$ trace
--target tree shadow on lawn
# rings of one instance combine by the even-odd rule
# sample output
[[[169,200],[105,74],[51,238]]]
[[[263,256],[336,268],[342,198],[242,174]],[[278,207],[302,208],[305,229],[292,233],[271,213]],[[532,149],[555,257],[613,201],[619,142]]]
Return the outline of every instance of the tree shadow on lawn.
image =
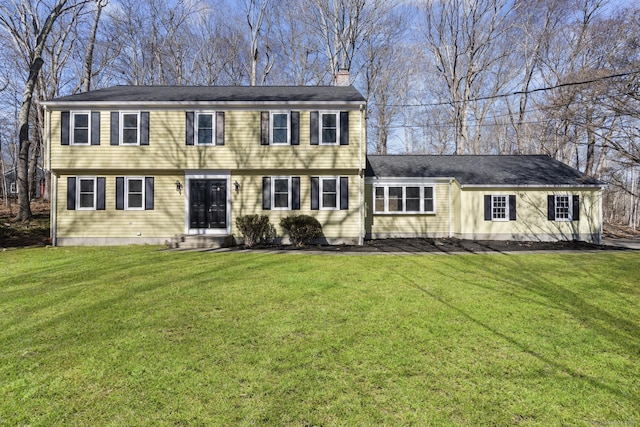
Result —
[[[560,310],[606,339],[625,348],[629,355],[637,356],[640,352],[640,328],[636,323],[612,314],[607,311],[588,302],[576,292],[567,288],[557,277],[553,277],[553,272],[540,272],[535,278],[524,274],[530,267],[519,261],[518,257],[458,257],[446,268],[435,272],[459,282],[460,277],[454,277],[447,272],[459,269],[459,262],[463,262],[469,267],[469,271],[486,279],[466,283],[466,285],[478,287],[491,292],[498,292],[508,297],[521,299],[530,304],[540,305],[547,309]],[[478,318],[472,313],[441,296],[431,291],[417,280],[415,275],[406,274],[406,271],[423,271],[424,267],[417,261],[409,261],[415,263],[415,269],[395,269],[394,274],[403,279],[412,287],[418,290],[426,296],[433,299],[504,341],[546,364],[573,378],[582,380],[621,398],[628,399],[629,395],[615,386],[610,385],[591,375],[584,374],[548,356],[502,330]],[[521,271],[517,281],[503,277],[504,272],[495,266],[508,267],[506,271]],[[597,276],[590,273],[599,283],[606,283],[607,276]],[[532,295],[528,297],[517,291],[509,290],[508,288],[515,288]],[[507,288],[486,284],[492,282],[503,283]],[[438,261],[448,264],[449,257]],[[602,288],[609,290],[610,285]]]

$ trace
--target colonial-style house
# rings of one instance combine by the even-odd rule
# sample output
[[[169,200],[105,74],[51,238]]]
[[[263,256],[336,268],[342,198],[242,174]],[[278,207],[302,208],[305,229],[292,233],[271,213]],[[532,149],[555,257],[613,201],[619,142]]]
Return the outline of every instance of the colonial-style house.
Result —
[[[579,239],[599,243],[601,232],[600,183],[546,156],[366,156],[365,98],[351,86],[313,87],[166,87],[118,86],[54,99],[46,103],[46,167],[51,173],[51,235],[55,245],[106,245],[192,241],[209,244],[212,237],[240,237],[234,219],[247,214],[267,214],[281,237],[280,218],[298,213],[314,216],[322,225],[325,242],[362,244],[365,238],[404,237],[442,237],[535,240]]]

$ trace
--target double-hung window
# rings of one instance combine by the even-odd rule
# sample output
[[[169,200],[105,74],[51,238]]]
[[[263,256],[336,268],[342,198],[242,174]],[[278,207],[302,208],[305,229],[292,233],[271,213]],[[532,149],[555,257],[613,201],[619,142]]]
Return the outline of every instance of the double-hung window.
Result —
[[[97,195],[96,186],[96,177],[80,177],[77,181],[77,196],[76,200],[78,201],[77,210],[96,210],[96,199]]]
[[[71,145],[90,145],[91,141],[91,114],[88,112],[72,112],[71,115],[72,126],[71,141]]]
[[[263,177],[262,192],[262,199],[263,209],[268,210],[300,210],[300,177],[284,176],[276,177]]]
[[[291,177],[275,177],[272,181],[272,209],[291,209]]]
[[[289,112],[271,112],[271,143],[275,145],[286,145],[290,144],[290,134],[289,130],[290,126],[289,119]]]
[[[145,179],[142,177],[127,177],[125,181],[125,194],[126,192],[125,201],[125,209],[130,210],[144,210],[145,206],[144,202],[145,200]]]
[[[211,145],[214,143],[215,127],[215,114],[211,112],[196,112],[196,132],[197,136],[196,143],[198,145]]]
[[[67,178],[67,210],[105,210],[105,187],[106,177],[79,177],[71,176]]]
[[[509,210],[508,203],[508,196],[504,195],[491,195],[491,203],[492,221],[504,221],[508,220],[508,214]]]
[[[379,213],[435,213],[434,185],[382,185],[380,186],[374,186],[374,212]]]
[[[516,195],[508,195],[496,194],[490,195],[488,194],[484,196],[484,221],[516,221]]]
[[[555,195],[555,221],[572,221],[572,203],[571,196],[567,195]]]
[[[321,195],[320,200],[320,209],[325,209],[329,210],[334,209],[339,209],[340,191],[339,178],[333,177],[320,177],[320,191]]]
[[[140,141],[140,129],[139,125],[140,119],[140,112],[121,112],[120,122],[121,130],[120,128],[121,145],[139,145]]]
[[[339,130],[340,114],[337,112],[320,112],[320,145],[335,145],[339,143]]]

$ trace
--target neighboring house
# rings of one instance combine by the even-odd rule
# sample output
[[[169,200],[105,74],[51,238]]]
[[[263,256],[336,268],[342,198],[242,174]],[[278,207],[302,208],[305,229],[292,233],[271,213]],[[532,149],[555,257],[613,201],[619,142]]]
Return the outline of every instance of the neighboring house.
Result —
[[[601,198],[602,183],[550,157],[541,155],[521,156],[513,155],[479,156],[397,155],[393,156],[371,155],[367,159],[365,200],[370,201],[366,222],[367,238],[412,237],[453,237],[465,239],[538,241],[579,240],[601,244],[602,225]]]
[[[5,187],[6,186],[8,196],[13,198],[17,197],[18,192],[17,179],[17,170],[14,168],[4,172],[4,185],[0,185],[0,195],[4,195]],[[42,198],[45,192],[46,172],[42,167],[38,166],[37,165],[36,172],[36,181],[34,198]]]
[[[546,156],[366,156],[365,98],[351,86],[315,87],[164,87],[118,86],[46,101],[47,167],[51,172],[51,197],[52,238],[55,245],[85,245],[145,243],[160,244],[178,236],[239,236],[234,220],[245,214],[266,214],[281,238],[280,218],[295,214],[310,214],[320,221],[326,243],[362,243],[365,238],[404,237],[446,237],[533,240],[577,239],[599,243],[601,234],[601,184]]]

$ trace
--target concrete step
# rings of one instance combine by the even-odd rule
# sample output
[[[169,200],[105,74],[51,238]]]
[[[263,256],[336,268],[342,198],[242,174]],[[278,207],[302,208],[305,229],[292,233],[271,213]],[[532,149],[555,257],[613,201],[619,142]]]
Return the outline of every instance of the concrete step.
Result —
[[[229,235],[177,235],[171,238],[169,245],[169,249],[180,250],[216,249],[226,247],[234,246],[235,244],[233,236]]]

